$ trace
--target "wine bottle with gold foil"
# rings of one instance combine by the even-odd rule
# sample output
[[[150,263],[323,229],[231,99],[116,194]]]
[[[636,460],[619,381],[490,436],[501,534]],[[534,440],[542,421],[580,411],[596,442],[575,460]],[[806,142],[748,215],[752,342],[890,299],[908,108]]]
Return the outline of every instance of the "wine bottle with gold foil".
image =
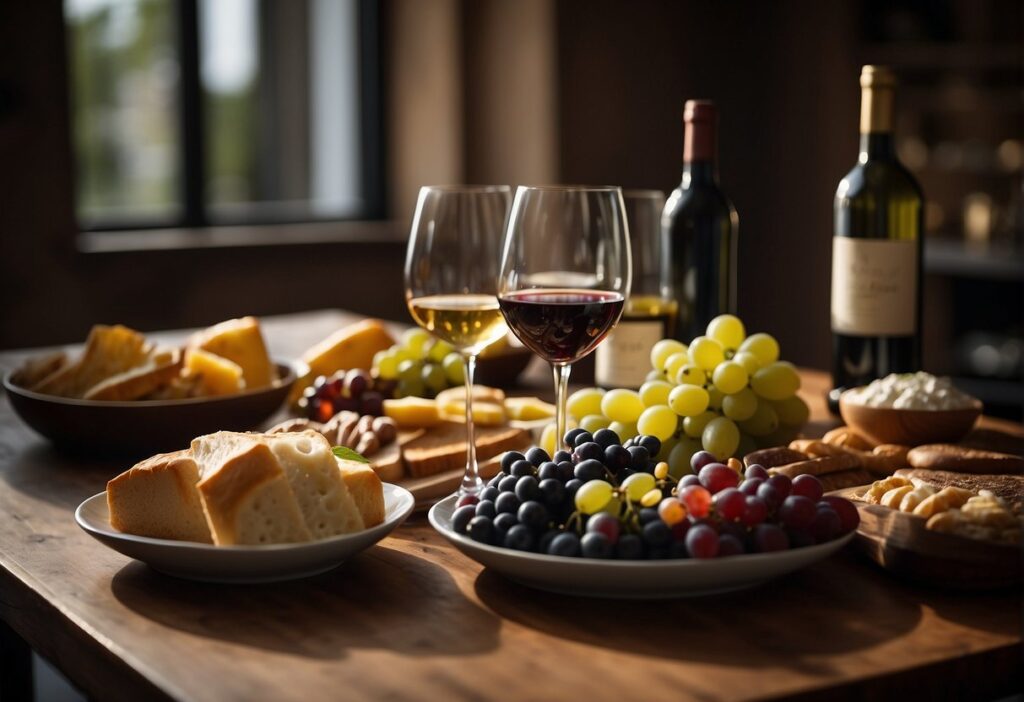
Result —
[[[836,412],[841,391],[895,372],[912,372],[920,369],[921,279],[923,194],[917,182],[897,158],[893,134],[895,76],[887,67],[864,65],[860,78],[862,94],[858,164],[840,181],[835,197],[831,292],[831,325],[833,336],[833,388],[829,395],[829,407]]]

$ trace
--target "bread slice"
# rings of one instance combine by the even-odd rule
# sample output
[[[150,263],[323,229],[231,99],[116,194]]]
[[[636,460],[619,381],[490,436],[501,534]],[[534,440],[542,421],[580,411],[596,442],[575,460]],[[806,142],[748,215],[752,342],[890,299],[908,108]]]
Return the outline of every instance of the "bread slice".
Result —
[[[141,398],[169,384],[179,375],[182,365],[182,355],[180,349],[167,349],[156,353],[143,364],[113,376],[97,384],[85,392],[83,396],[85,400],[127,401]]]
[[[151,347],[141,333],[120,325],[111,326],[95,325],[91,330],[81,357],[77,361],[67,364],[31,389],[37,392],[72,398],[81,398],[86,391],[104,380],[145,363],[150,355]]]
[[[908,451],[907,460],[911,466],[917,468],[979,474],[997,474],[1018,475],[1024,472],[1024,457],[985,450],[968,448],[949,444],[930,444],[916,447]]]
[[[1014,475],[988,475],[916,468],[896,470],[895,475],[909,479],[913,481],[930,483],[940,489],[949,486],[965,489],[975,493],[981,490],[989,490],[1004,501],[1016,515],[1024,514],[1024,476]]]
[[[19,369],[15,371],[11,378],[14,383],[26,389],[30,389],[38,385],[64,367],[69,361],[66,353],[61,351],[50,354],[27,359]]]
[[[464,424],[444,422],[405,444],[402,449],[404,461],[409,475],[414,478],[432,475],[464,466],[466,461],[466,428]],[[476,432],[477,460],[482,462],[505,451],[526,448],[530,443],[530,434],[522,429],[507,427],[479,427]]]
[[[277,370],[269,356],[258,320],[254,317],[249,316],[225,321],[199,332],[189,342],[189,348],[198,348],[231,361],[240,367],[245,381],[245,387],[249,389],[268,386],[277,380]]]
[[[396,482],[402,479],[405,471],[402,459],[401,448],[397,440],[366,457],[370,460],[370,467],[382,482]]]
[[[244,390],[246,386],[242,368],[237,363],[207,351],[197,348],[188,348],[185,355],[185,369],[189,378],[195,379],[197,391],[200,396],[218,396],[235,394]]]
[[[385,509],[382,482],[376,471],[367,464],[341,459],[336,459],[338,468],[345,483],[362,518],[365,527],[369,528],[383,523],[385,516]]]
[[[196,438],[192,444],[192,452],[200,471],[201,478],[197,485],[214,543],[218,545],[250,545],[303,542],[312,538],[281,464],[268,446],[257,441],[227,441],[219,433]]]
[[[199,469],[189,450],[157,455],[142,461],[107,483],[107,500],[111,526],[125,533],[156,538],[212,543],[212,538],[196,485],[199,479]]]

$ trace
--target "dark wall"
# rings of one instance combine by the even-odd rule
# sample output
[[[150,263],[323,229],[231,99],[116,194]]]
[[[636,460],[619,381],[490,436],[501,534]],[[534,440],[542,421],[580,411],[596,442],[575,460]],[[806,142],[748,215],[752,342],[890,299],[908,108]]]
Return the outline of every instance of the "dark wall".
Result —
[[[564,182],[608,183],[671,190],[679,183],[682,146],[682,106],[687,98],[713,98],[720,106],[720,180],[739,212],[739,312],[750,330],[766,330],[778,336],[785,357],[800,364],[827,368],[830,356],[829,299],[832,203],[837,182],[856,161],[859,96],[857,64],[852,35],[854,4],[797,0],[767,3],[642,1],[625,4],[611,0],[562,0],[558,3],[561,167]]]

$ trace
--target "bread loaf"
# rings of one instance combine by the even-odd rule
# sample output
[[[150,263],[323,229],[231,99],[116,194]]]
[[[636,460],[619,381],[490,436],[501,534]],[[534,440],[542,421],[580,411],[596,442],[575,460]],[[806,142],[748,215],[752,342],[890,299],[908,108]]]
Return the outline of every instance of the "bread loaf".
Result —
[[[250,545],[311,541],[312,535],[306,524],[283,468],[269,447],[260,441],[228,442],[216,434],[193,440],[192,449],[202,477],[197,485],[214,543],[218,545]]]
[[[107,500],[111,526],[122,532],[156,538],[213,543],[196,485],[199,479],[199,469],[189,450],[154,456],[139,463],[107,483]]]

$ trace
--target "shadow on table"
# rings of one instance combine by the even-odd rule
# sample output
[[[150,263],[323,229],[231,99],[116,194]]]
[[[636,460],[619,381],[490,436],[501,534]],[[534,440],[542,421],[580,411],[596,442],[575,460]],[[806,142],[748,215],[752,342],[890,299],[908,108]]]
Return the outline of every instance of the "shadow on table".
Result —
[[[406,656],[481,655],[497,647],[500,619],[465,596],[445,569],[423,558],[378,545],[328,573],[299,581],[257,585],[224,585],[199,583],[165,576],[135,561],[123,568],[112,578],[111,589],[117,600],[131,610],[162,625],[199,636],[317,659],[343,659],[350,649],[386,649]]]
[[[47,442],[41,441],[6,455],[0,455],[0,478],[17,491],[53,504],[75,507],[84,499],[105,489],[106,482],[131,466],[131,462],[124,464],[109,460],[84,457],[73,457],[59,451]]]
[[[779,667],[821,676],[834,672],[824,656],[865,649],[894,638],[914,628],[922,617],[919,606],[911,600],[893,600],[883,588],[857,588],[862,578],[850,572],[862,567],[840,555],[801,571],[750,590],[687,599],[640,601],[576,597],[546,593],[517,584],[486,568],[478,577],[474,586],[481,601],[499,615],[528,628],[589,645],[663,659],[706,662],[742,668]]]

